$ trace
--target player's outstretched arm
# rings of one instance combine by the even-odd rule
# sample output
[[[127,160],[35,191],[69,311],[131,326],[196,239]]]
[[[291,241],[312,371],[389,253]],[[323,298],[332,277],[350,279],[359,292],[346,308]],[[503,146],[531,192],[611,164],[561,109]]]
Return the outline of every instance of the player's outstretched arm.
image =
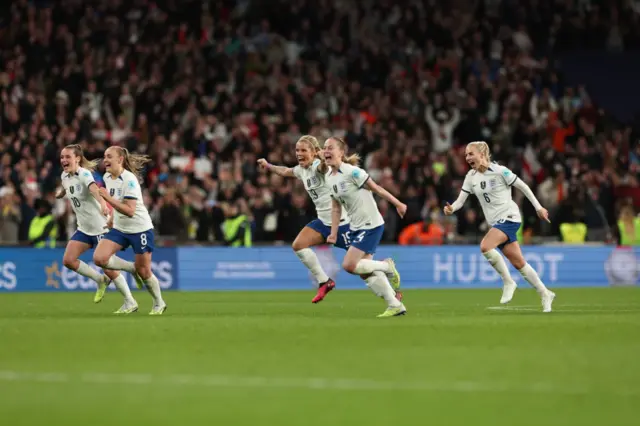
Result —
[[[56,199],[60,199],[64,197],[66,195],[66,191],[65,188],[61,188],[55,195]]]
[[[534,207],[537,213],[538,217],[548,222],[550,222],[548,210],[543,207],[537,199],[535,195],[528,185],[523,181],[519,178],[516,178],[515,183],[514,181],[513,186],[520,190],[526,197],[531,203]]]
[[[400,217],[404,217],[408,207],[385,189],[376,183],[370,178],[369,178],[365,184],[365,187],[381,197],[396,207],[396,209]]]
[[[263,168],[279,175],[283,177],[295,177],[294,173],[292,168],[290,168],[283,166],[277,166],[270,164],[266,159],[262,158],[257,161],[259,165]]]
[[[445,215],[451,215],[462,208],[467,199],[469,194],[466,191],[462,190],[459,195],[457,199],[455,200],[453,204],[446,203],[444,210]]]
[[[332,212],[331,233],[327,239],[327,243],[331,244],[335,244],[337,242],[339,226],[340,221],[342,212],[342,207],[340,203],[336,200],[332,198]]]

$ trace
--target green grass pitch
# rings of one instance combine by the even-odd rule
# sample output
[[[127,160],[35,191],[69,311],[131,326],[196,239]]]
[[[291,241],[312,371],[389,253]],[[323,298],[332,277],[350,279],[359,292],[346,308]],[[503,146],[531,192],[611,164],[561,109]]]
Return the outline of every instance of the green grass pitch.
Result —
[[[142,311],[124,318],[109,314],[120,305],[120,296],[110,291],[103,303],[94,306],[91,293],[7,294],[0,295],[0,425],[25,425],[270,425],[321,426],[434,425],[542,426],[637,425],[640,396],[640,288],[602,289],[558,289],[554,313],[541,314],[537,295],[532,290],[519,290],[509,308],[498,307],[500,290],[406,291],[407,316],[382,320],[374,317],[384,310],[384,304],[367,291],[334,291],[320,305],[311,305],[312,292],[239,292],[165,293],[170,308],[163,317],[149,317],[150,299],[146,293],[136,293]]]

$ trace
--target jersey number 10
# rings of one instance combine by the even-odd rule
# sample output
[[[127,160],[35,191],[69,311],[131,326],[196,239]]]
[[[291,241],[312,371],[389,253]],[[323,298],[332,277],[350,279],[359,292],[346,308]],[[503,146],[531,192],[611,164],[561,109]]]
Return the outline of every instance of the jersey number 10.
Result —
[[[71,200],[73,204],[76,208],[79,208],[81,204],[80,202],[77,198],[73,197],[71,197]]]

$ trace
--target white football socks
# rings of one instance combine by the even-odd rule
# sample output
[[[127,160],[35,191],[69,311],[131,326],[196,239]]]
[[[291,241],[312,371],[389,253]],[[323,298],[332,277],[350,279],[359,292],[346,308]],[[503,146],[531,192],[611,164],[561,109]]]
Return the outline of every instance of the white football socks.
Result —
[[[120,258],[113,254],[104,269],[120,270],[125,271],[131,273],[135,273],[135,266],[133,262],[130,262]]]
[[[89,266],[89,265],[79,259],[79,266],[76,271],[79,274],[86,277],[91,279],[99,284],[102,283],[103,275]]]
[[[125,303],[137,303],[133,297],[129,287],[123,275],[119,274],[117,278],[113,280],[113,282],[118,291],[123,295]]]
[[[389,272],[390,268],[388,263],[384,261],[379,261],[368,259],[361,259],[357,264],[355,268],[353,274],[364,275],[370,274],[376,271],[385,272],[383,273]]]
[[[308,268],[316,280],[318,285],[326,282],[330,279],[323,269],[314,251],[310,248],[306,248],[301,250],[296,251],[295,253],[303,264]]]
[[[379,271],[375,271],[372,275],[368,277],[365,281],[368,287],[372,290],[375,295],[383,298],[389,307],[395,308],[401,306],[402,303],[396,299],[396,295],[388,280],[388,279],[384,273]]]
[[[153,273],[150,278],[144,281],[146,287],[148,291],[151,295],[154,301],[154,305],[164,305],[165,303],[162,297],[160,285],[158,279]]]
[[[510,275],[507,265],[504,259],[496,249],[493,249],[483,253],[483,255],[497,272],[500,276],[504,282],[514,282]]]
[[[542,294],[548,291],[546,287],[541,280],[537,272],[527,263],[524,267],[519,270],[519,271],[525,280],[538,291],[538,293]]]

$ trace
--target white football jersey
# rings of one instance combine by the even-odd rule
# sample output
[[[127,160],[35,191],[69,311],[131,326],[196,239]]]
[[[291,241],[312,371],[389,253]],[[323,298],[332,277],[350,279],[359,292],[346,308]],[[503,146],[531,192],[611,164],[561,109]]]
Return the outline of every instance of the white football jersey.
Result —
[[[69,199],[77,221],[77,229],[87,235],[94,236],[103,234],[108,231],[105,228],[107,220],[103,215],[98,200],[90,193],[89,186],[96,183],[90,170],[80,167],[76,173],[62,173],[61,181],[65,191],[65,198]]]
[[[482,208],[486,221],[492,226],[501,221],[508,221],[520,223],[522,220],[518,206],[512,199],[512,186],[518,178],[512,171],[505,167],[492,162],[488,169],[483,173],[473,170],[468,172],[463,183],[462,190],[470,194],[474,194],[478,199]]]
[[[144,202],[140,185],[136,176],[128,170],[124,170],[118,178],[113,178],[109,172],[104,175],[104,181],[109,194],[117,200],[122,201],[126,199],[137,199],[134,217],[129,217],[119,212],[114,209],[113,216],[114,214],[113,228],[127,234],[134,234],[144,232],[153,229],[153,223]]]
[[[337,174],[333,174],[331,169],[326,176],[327,182],[331,190],[331,196],[342,204],[343,210],[346,210],[351,222],[351,230],[373,229],[384,224],[384,220],[378,209],[376,202],[371,191],[363,187],[370,177],[363,169],[343,162]]]
[[[298,165],[293,168],[294,175],[303,182],[305,188],[315,205],[318,219],[325,225],[331,226],[331,216],[332,204],[330,188],[327,184],[325,175],[319,172],[318,169],[322,160],[316,159],[309,168],[303,168]],[[349,218],[345,209],[343,209],[340,225],[349,224]]]

